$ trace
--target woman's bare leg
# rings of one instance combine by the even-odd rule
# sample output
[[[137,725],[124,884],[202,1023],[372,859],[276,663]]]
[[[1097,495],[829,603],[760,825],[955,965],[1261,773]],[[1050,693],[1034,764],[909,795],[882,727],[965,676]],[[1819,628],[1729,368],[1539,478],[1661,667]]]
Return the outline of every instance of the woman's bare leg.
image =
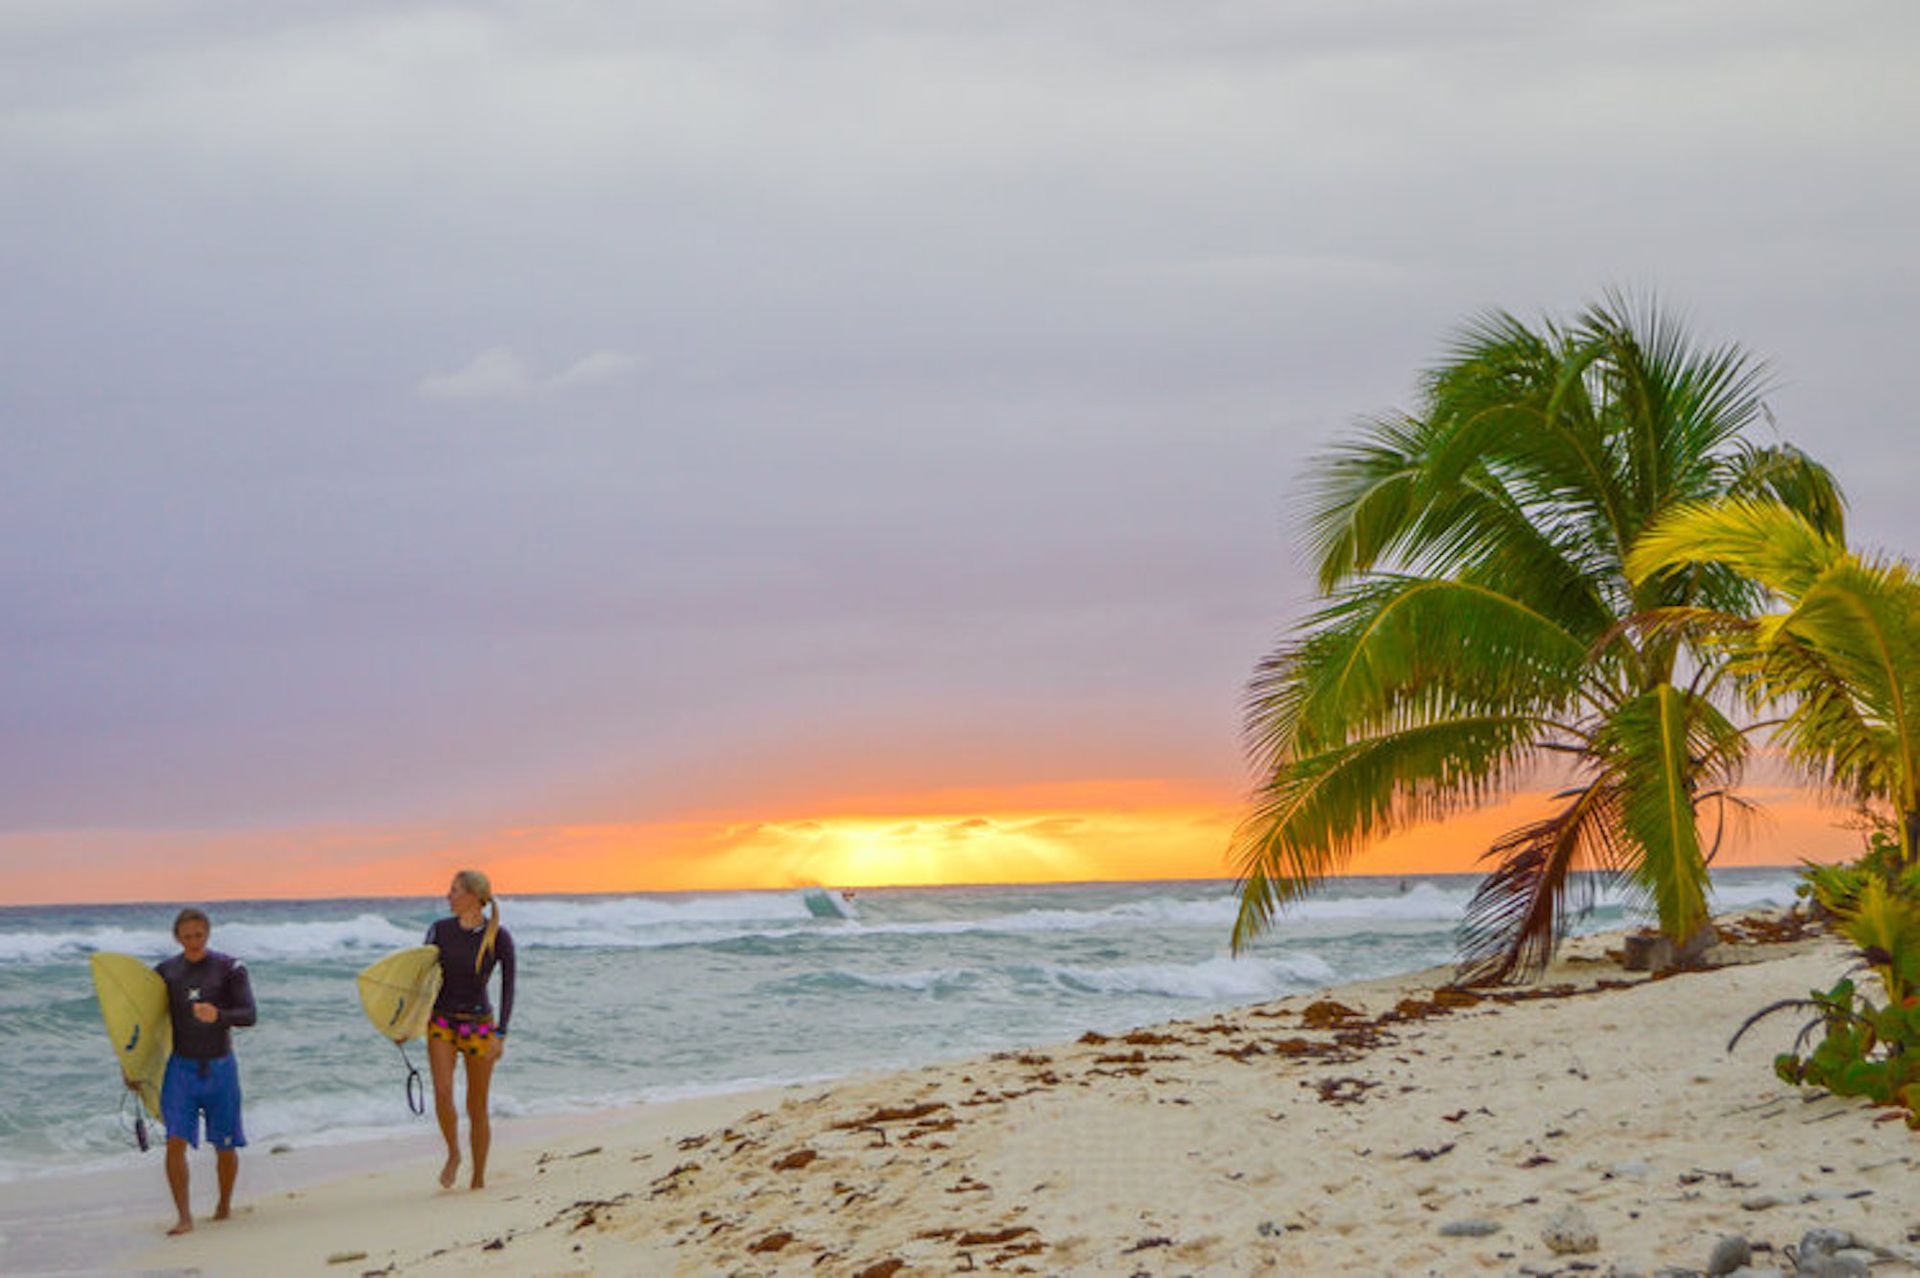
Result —
[[[453,1043],[429,1037],[427,1051],[433,1085],[436,1117],[446,1145],[447,1157],[438,1181],[445,1188],[452,1188],[458,1173],[460,1158],[458,1142],[458,1114],[453,1097],[453,1079],[457,1050]]]
[[[484,1188],[485,1172],[490,1145],[490,1120],[488,1112],[490,1080],[495,1060],[490,1050],[465,1057],[467,1085],[466,1095],[472,1157],[471,1189]]]

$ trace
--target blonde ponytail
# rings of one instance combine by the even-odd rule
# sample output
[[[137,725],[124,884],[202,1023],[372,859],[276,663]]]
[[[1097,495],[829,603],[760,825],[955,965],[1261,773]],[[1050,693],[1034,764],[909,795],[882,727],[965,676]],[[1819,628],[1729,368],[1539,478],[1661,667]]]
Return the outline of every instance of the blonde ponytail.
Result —
[[[485,903],[490,909],[487,926],[479,952],[476,958],[476,974],[482,970],[487,958],[494,950],[496,938],[501,926],[501,908],[498,900],[489,894],[485,899]]]
[[[476,958],[475,970],[477,974],[483,970],[487,957],[493,952],[500,927],[501,909],[499,902],[493,895],[489,879],[483,872],[467,869],[458,872],[455,876],[456,883],[464,890],[478,897],[483,907],[489,909],[486,930]]]

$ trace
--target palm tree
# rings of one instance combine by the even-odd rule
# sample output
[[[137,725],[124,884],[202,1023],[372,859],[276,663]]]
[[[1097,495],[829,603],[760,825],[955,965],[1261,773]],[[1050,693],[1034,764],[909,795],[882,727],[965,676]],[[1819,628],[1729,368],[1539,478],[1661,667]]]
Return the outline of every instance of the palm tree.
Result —
[[[1236,951],[1375,837],[1509,794],[1555,759],[1570,780],[1548,815],[1500,838],[1462,929],[1463,978],[1486,983],[1536,971],[1550,958],[1576,893],[1592,886],[1590,870],[1616,874],[1656,907],[1663,932],[1684,941],[1706,920],[1705,861],[1697,815],[1704,804],[1730,802],[1746,739],[1690,672],[1678,633],[1626,624],[1660,606],[1695,605],[1744,616],[1760,603],[1758,588],[1715,565],[1631,583],[1622,562],[1652,520],[1677,504],[1746,493],[1785,501],[1821,529],[1839,529],[1842,501],[1829,473],[1792,448],[1756,446],[1745,434],[1764,418],[1760,368],[1737,348],[1699,350],[1673,319],[1611,296],[1570,323],[1530,327],[1502,312],[1471,323],[1423,383],[1419,413],[1365,422],[1356,437],[1319,459],[1311,475],[1305,533],[1324,597],[1318,608],[1258,666],[1247,691],[1247,738],[1261,782],[1231,848],[1242,877]]]
[[[1898,830],[1901,866],[1920,864],[1920,573],[1910,562],[1851,553],[1839,536],[1780,503],[1747,498],[1675,509],[1646,532],[1627,559],[1629,574],[1639,582],[1705,566],[1731,570],[1767,589],[1785,608],[1756,618],[1683,610],[1667,613],[1665,621],[1709,640],[1725,655],[1729,673],[1745,686],[1756,708],[1785,707],[1774,736],[1789,759],[1841,795],[1890,807]]]

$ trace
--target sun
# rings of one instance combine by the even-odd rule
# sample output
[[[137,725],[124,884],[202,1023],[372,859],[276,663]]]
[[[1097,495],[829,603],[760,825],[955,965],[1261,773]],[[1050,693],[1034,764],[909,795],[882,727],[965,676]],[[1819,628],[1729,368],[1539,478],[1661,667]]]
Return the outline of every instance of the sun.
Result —
[[[1033,818],[934,814],[911,818],[847,816],[758,825],[750,837],[724,855],[726,860],[748,858],[764,866],[780,865],[791,880],[846,886],[921,886],[956,883],[1011,882],[1099,877],[1094,865],[1078,848],[1041,828]]]

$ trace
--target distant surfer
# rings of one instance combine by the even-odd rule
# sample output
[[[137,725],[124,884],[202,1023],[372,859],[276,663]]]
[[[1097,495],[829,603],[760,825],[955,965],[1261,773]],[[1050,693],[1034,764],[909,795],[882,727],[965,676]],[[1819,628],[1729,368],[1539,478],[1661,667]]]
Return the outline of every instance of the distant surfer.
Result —
[[[461,1160],[458,1142],[458,1115],[452,1095],[456,1059],[464,1058],[472,1165],[470,1187],[482,1189],[490,1143],[488,1097],[491,1075],[502,1053],[514,1002],[515,956],[511,935],[500,926],[500,908],[485,874],[465,869],[454,876],[446,897],[452,916],[436,920],[427,931],[425,943],[439,947],[443,980],[427,1030],[427,1046],[434,1087],[436,1114],[448,1151],[439,1182],[446,1188],[454,1186]],[[489,979],[497,965],[501,974],[500,1012],[496,1022],[488,995]]]
[[[219,1197],[213,1220],[228,1219],[238,1168],[238,1150],[246,1145],[241,1116],[242,1096],[237,1062],[232,1052],[230,1029],[255,1025],[256,1010],[247,969],[239,960],[209,949],[210,923],[207,913],[189,906],[178,913],[172,932],[182,951],[153,967],[167,986],[173,1049],[166,1066],[160,1099],[161,1115],[167,1131],[165,1169],[179,1219],[168,1234],[181,1235],[195,1228],[189,1201],[188,1148],[198,1149],[200,1123],[204,1116],[207,1139],[215,1150]]]

